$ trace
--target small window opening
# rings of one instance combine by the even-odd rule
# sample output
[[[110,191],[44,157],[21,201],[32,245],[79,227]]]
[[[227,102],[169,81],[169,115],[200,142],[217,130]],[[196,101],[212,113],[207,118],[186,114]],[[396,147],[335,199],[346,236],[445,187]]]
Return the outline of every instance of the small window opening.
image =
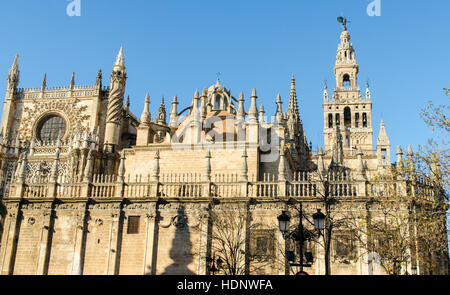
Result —
[[[344,110],[344,123],[345,127],[350,128],[351,126],[351,111],[349,107],[346,107]]]
[[[129,216],[128,219],[128,224],[127,233],[130,234],[138,234],[139,232],[139,225],[140,217],[138,216]]]
[[[328,124],[329,128],[333,128],[333,115],[331,114],[329,114],[328,119]]]
[[[350,85],[350,76],[347,74],[346,73],[343,77],[343,86],[345,87],[349,87]]]
[[[367,124],[368,126],[367,121],[367,114],[365,113],[363,113],[363,128],[367,128]]]

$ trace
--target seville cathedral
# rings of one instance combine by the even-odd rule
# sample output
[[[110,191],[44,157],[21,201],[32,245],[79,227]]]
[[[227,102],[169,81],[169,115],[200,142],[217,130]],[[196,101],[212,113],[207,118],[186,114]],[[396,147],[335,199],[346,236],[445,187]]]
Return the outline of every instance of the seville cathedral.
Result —
[[[216,232],[224,230],[214,221],[222,214],[234,213],[245,217],[245,225],[237,229],[243,237],[239,252],[242,256],[242,274],[260,274],[283,275],[296,273],[299,269],[288,264],[288,251],[297,257],[290,262],[298,263],[298,242],[280,231],[277,218],[284,210],[292,219],[291,226],[298,224],[300,203],[303,209],[304,226],[317,236],[307,240],[302,248],[309,264],[305,271],[318,275],[326,273],[326,249],[323,237],[308,222],[320,208],[328,216],[322,197],[325,191],[338,202],[331,210],[345,212],[350,207],[369,217],[368,201],[378,192],[375,178],[408,168],[413,156],[411,148],[405,154],[400,146],[396,149],[397,163],[391,164],[391,148],[387,129],[383,122],[372,122],[372,96],[367,84],[363,96],[357,82],[359,68],[349,33],[345,26],[338,47],[334,69],[337,84],[332,92],[325,86],[323,93],[323,125],[324,147],[313,151],[300,118],[294,75],[291,79],[289,100],[285,107],[279,94],[274,100],[277,113],[266,115],[254,88],[248,99],[251,108],[245,110],[245,93],[233,94],[220,81],[195,93],[191,101],[179,101],[175,95],[167,115],[163,99],[156,115],[149,112],[150,96],[146,94],[141,118],[131,113],[125,89],[127,77],[124,53],[122,47],[113,66],[109,86],[104,85],[101,69],[93,86],[77,86],[73,74],[69,86],[47,88],[45,75],[40,88],[19,88],[19,56],[15,59],[8,76],[0,134],[0,170],[1,192],[6,213],[1,220],[0,274],[29,275],[202,274],[212,274],[211,262],[219,256],[224,264],[228,258],[219,249]],[[334,228],[329,245],[329,268],[332,274],[385,274],[380,258],[338,227]],[[402,273],[427,274],[418,257],[423,254],[417,249],[410,248],[407,264],[402,264]],[[399,176],[392,183],[397,192],[404,195],[410,192],[411,181]],[[373,144],[373,124],[381,125],[375,146]],[[327,176],[327,187],[323,188],[323,175]],[[443,270],[448,269],[446,260],[440,264]],[[219,267],[216,274],[227,273]]]

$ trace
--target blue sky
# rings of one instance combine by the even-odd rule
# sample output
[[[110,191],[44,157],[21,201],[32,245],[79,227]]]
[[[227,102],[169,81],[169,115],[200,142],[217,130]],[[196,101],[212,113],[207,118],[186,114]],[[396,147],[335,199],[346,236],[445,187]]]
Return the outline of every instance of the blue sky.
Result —
[[[370,80],[374,106],[373,110],[374,142],[378,134],[379,122],[383,117],[391,141],[394,160],[395,146],[402,145],[405,149],[410,142],[415,149],[433,135],[417,115],[428,99],[440,103],[448,103],[441,88],[449,86],[450,2],[442,0],[381,0],[381,17],[369,17],[365,11],[370,0],[319,0],[315,1],[283,0],[278,1],[248,0],[243,1],[189,0],[149,1],[81,0],[81,17],[69,17],[66,13],[67,0],[16,0],[0,2],[0,24],[2,39],[0,51],[0,93],[5,93],[6,77],[16,53],[20,53],[21,87],[39,87],[46,71],[48,86],[68,85],[72,71],[76,72],[76,84],[93,85],[98,69],[103,69],[104,85],[108,84],[113,63],[120,46],[124,47],[128,75],[127,92],[131,97],[131,110],[140,117],[146,92],[150,93],[153,118],[164,94],[168,110],[173,96],[177,94],[182,106],[189,104],[194,92],[214,83],[219,71],[223,83],[236,96],[244,90],[247,111],[250,104],[249,96],[253,87],[258,90],[258,104],[263,103],[268,114],[274,114],[277,93],[281,93],[286,111],[292,72],[296,77],[300,111],[308,139],[312,141],[314,150],[323,144],[322,96],[324,79],[332,89],[335,84],[333,69],[341,27],[335,19],[342,14],[350,19],[349,29],[360,67],[359,84],[363,89],[366,79]]]

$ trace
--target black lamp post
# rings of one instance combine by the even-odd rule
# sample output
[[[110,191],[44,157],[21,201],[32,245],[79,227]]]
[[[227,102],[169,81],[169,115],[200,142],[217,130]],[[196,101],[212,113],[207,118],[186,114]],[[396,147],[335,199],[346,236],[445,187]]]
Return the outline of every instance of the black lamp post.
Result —
[[[303,249],[305,241],[310,239],[312,236],[305,237],[305,234],[303,224],[303,211],[302,204],[300,201],[299,218],[299,223],[296,231],[289,233],[290,219],[291,219],[289,215],[287,215],[286,211],[282,211],[282,215],[278,216],[279,228],[282,233],[285,240],[289,235],[293,235],[299,243],[300,258],[300,262],[299,266],[302,273],[304,265],[304,260]],[[314,226],[316,230],[320,232],[324,229],[324,225],[326,216],[318,209],[317,213],[313,214]],[[307,252],[305,255],[308,263],[313,261],[312,253]]]

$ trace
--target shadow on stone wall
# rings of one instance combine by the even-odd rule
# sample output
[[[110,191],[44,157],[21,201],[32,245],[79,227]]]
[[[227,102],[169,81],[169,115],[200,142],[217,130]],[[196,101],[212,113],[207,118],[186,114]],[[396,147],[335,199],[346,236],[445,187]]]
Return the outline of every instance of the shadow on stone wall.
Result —
[[[196,275],[187,266],[192,263],[193,259],[192,249],[191,236],[188,225],[188,219],[185,213],[184,207],[180,207],[178,210],[178,216],[173,217],[172,224],[175,228],[175,234],[169,254],[170,257],[174,262],[166,268],[162,274],[163,275]]]

